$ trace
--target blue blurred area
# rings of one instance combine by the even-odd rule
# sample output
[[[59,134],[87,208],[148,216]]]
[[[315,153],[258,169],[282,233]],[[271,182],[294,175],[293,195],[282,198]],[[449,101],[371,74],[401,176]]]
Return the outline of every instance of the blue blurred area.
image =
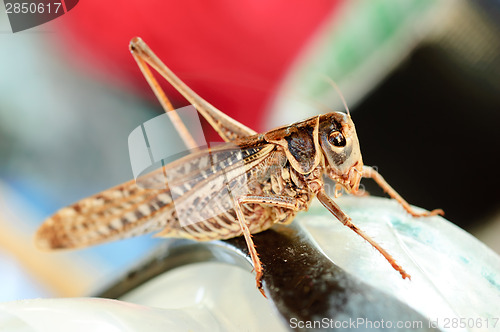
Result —
[[[0,265],[2,272],[2,286],[0,286],[1,293],[0,294],[0,302],[7,301],[14,301],[14,300],[48,296],[48,292],[44,289],[36,279],[28,273],[18,261],[7,252],[0,250]]]
[[[17,230],[28,243],[43,220],[57,210],[80,199],[128,180],[132,178],[127,146],[128,135],[135,127],[159,114],[157,109],[126,92],[106,85],[76,70],[59,55],[53,43],[58,39],[58,32],[50,30],[52,26],[48,25],[15,34],[11,34],[5,13],[0,11],[0,96],[0,227]],[[142,237],[99,246],[92,248],[45,256],[48,260],[60,256],[75,257],[75,266],[83,260],[90,266],[96,267],[86,279],[96,282],[89,289],[97,288],[117,277],[159,242],[147,235]],[[59,294],[55,294],[42,285],[32,269],[24,270],[23,265],[36,265],[29,261],[31,247],[26,246],[14,254],[5,252],[5,259],[0,259],[0,270],[4,272],[0,278],[0,301]],[[15,262],[25,256],[27,261]],[[4,244],[0,242],[0,255]],[[128,52],[125,44],[122,51]]]

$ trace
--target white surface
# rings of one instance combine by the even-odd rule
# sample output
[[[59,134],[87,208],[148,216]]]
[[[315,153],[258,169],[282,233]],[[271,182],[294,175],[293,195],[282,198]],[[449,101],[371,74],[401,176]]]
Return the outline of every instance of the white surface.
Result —
[[[349,229],[332,219],[320,206],[314,207],[309,211],[311,215],[303,225],[332,261],[365,282],[393,295],[434,322],[438,320],[440,329],[451,331],[500,331],[500,257],[474,237],[439,216],[428,218],[413,218],[408,214],[393,200],[371,197],[362,198],[350,197],[341,197],[338,201],[343,210],[347,212],[356,224],[390,253],[403,268],[412,276],[411,280],[403,280],[398,272],[394,270],[384,258],[366,242]],[[468,328],[461,329],[450,322],[462,319],[470,323]]]
[[[165,308],[204,308],[211,313],[214,320],[218,322],[221,331],[286,331],[283,324],[279,319],[269,301],[262,296],[255,286],[255,276],[240,268],[221,263],[200,263],[175,269],[169,273],[165,274],[154,279],[125,296],[122,300],[144,305]]]
[[[384,247],[412,275],[412,280],[403,280],[381,255],[358,236],[338,222],[321,206],[313,206],[308,213],[300,215],[298,219],[307,220],[304,225],[324,251],[335,263],[362,280],[395,296],[447,331],[489,331],[500,330],[500,322],[494,320],[500,315],[500,257],[470,235],[440,217],[414,219],[392,200],[369,197],[365,198],[344,197],[337,200],[355,223]],[[0,331],[125,331],[190,331],[231,331],[235,330],[258,331],[285,331],[285,323],[280,321],[271,305],[256,289],[254,276],[240,268],[217,263],[202,263],[175,269],[141,286],[123,298],[127,302],[93,299],[32,300],[0,304]],[[453,328],[453,319],[464,319],[469,328]],[[448,321],[449,329],[443,325]]]
[[[74,298],[72,299],[39,299],[19,301],[7,304],[0,304],[0,331],[30,332],[34,331],[45,332],[73,331],[77,332],[100,331],[112,332],[117,331],[125,332],[130,331],[146,331],[150,332],[159,331],[204,331],[216,326],[215,322],[210,326],[211,318],[204,309],[176,310],[167,310],[136,305],[124,302],[113,300],[89,298]]]
[[[201,263],[179,268],[152,280],[123,298],[124,301],[90,298],[56,299],[34,299],[0,304],[0,331],[24,332],[95,331],[232,331],[286,331],[271,305],[256,289],[254,276],[240,268],[220,263]]]

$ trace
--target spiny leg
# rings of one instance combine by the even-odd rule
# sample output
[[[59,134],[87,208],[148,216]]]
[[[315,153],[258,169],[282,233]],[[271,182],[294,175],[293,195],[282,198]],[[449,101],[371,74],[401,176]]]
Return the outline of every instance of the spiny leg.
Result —
[[[256,274],[256,281],[257,287],[264,297],[266,296],[262,287],[262,283],[263,269],[254,243],[243,213],[241,207],[242,204],[249,203],[268,204],[294,210],[297,209],[295,202],[290,197],[274,196],[260,196],[250,195],[248,196],[242,196],[236,199],[235,206],[234,206],[239,224],[248,247],[249,253],[253,263]]]
[[[367,166],[363,166],[363,178],[372,178],[390,197],[394,199],[410,214],[415,217],[424,217],[438,215],[444,215],[444,211],[441,209],[435,209],[429,212],[429,211],[418,213],[420,212],[415,212],[408,202],[401,197],[385,180],[376,170],[371,167]]]
[[[317,195],[317,197],[320,201],[341,223],[350,228],[359,235],[367,241],[377,250],[382,254],[391,265],[394,269],[398,271],[404,279],[407,278],[411,279],[411,276],[405,272],[403,268],[398,264],[396,262],[394,258],[388,253],[378,244],[367,235],[364,232],[351,222],[351,218],[341,210],[341,209],[325,192],[323,188]]]
[[[142,70],[146,63],[152,67],[162,76],[180,93],[197,109],[216,131],[225,141],[230,141],[239,138],[256,134],[256,132],[223,113],[198,95],[183,82],[161,61],[141,38],[135,37],[130,41],[130,49],[135,59],[139,59],[138,63]],[[146,78],[151,77],[151,74],[147,75],[145,74]],[[156,86],[161,89],[156,82]],[[155,91],[155,87],[152,86]]]

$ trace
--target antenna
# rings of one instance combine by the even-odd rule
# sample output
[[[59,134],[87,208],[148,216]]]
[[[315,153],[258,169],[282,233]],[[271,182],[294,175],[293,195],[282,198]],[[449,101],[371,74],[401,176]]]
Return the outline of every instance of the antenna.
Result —
[[[350,117],[350,112],[346,102],[342,93],[340,89],[336,83],[329,77],[325,75],[324,74],[324,79],[334,88],[340,97],[346,110],[349,117]]]

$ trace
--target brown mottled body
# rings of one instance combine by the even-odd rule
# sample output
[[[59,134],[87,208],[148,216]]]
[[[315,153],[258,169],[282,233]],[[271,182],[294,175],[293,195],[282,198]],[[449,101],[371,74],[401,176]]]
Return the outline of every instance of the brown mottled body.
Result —
[[[249,191],[259,196],[286,196],[298,202],[300,207],[295,211],[281,207],[259,203],[242,203],[242,208],[250,233],[255,234],[270,228],[276,223],[282,223],[286,224],[292,221],[297,212],[306,209],[313,197],[310,193],[304,190],[302,185],[303,181],[298,173],[290,169],[282,151],[272,151],[261,164],[248,172],[248,180],[247,184]],[[200,241],[222,239],[227,239],[242,235],[242,231],[238,223],[235,210],[231,209],[224,213],[212,218],[188,225],[183,227],[176,223],[162,231],[159,235],[176,237],[191,238]],[[268,165],[272,168],[277,167],[271,175],[264,165]]]
[[[59,211],[45,222],[38,232],[38,245],[42,247],[57,248],[82,247],[154,231],[162,231],[156,236],[188,238],[201,241],[219,239],[226,239],[242,235],[242,231],[237,221],[234,209],[229,209],[220,215],[192,223],[183,227],[177,218],[176,203],[172,198],[171,190],[177,190],[178,195],[192,196],[197,201],[194,207],[203,206],[203,200],[213,199],[214,192],[207,192],[202,195],[192,188],[208,183],[215,178],[221,176],[222,168],[213,162],[215,157],[241,150],[244,156],[244,163],[239,163],[238,168],[243,168],[236,174],[244,176],[249,193],[262,196],[285,196],[297,202],[297,211],[271,205],[251,203],[243,204],[242,208],[251,233],[257,233],[269,228],[275,223],[284,223],[291,222],[296,213],[306,209],[314,196],[306,189],[304,177],[290,166],[282,147],[266,142],[262,134],[253,137],[245,138],[211,149],[202,150],[179,160],[141,178],[141,187],[135,181],[131,181],[80,201]],[[167,183],[167,189],[143,189],[142,185],[148,187],[165,181],[164,172],[169,172],[176,181]],[[201,175],[211,166],[216,168],[206,177]],[[229,158],[225,158],[220,161],[225,162]]]
[[[277,223],[289,223],[299,211],[307,210],[313,198],[317,198],[338,220],[361,236],[383,255],[404,278],[410,277],[386,251],[354,225],[351,220],[325,192],[323,177],[328,177],[349,193],[357,194],[362,176],[372,178],[411,214],[416,217],[440,214],[441,210],[418,213],[372,168],[364,166],[354,125],[349,114],[337,112],[317,116],[260,134],[244,126],[215,108],[188,87],[163,64],[142,40],[135,38],[131,42],[131,51],[145,77],[192,153],[138,179],[107,190],[62,209],[46,220],[37,233],[37,246],[45,248],[77,248],[156,231],[156,236],[189,238],[201,241],[244,236],[254,265],[258,287],[262,291],[260,280],[263,272],[251,235],[267,229]],[[178,90],[205,118],[227,143],[203,150],[198,148],[149,69],[148,65],[154,68]]]

